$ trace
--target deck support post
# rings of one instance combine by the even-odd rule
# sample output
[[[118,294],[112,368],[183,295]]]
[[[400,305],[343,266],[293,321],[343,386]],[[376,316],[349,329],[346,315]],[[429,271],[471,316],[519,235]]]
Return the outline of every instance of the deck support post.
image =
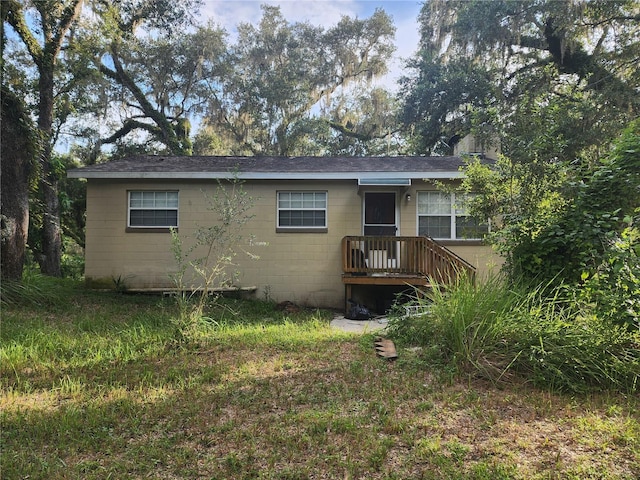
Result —
[[[349,300],[351,299],[352,295],[352,285],[347,283],[345,283],[345,314],[349,314]]]

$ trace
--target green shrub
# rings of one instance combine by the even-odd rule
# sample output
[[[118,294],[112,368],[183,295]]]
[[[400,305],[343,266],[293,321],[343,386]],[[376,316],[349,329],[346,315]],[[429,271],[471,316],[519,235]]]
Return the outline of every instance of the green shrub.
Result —
[[[455,367],[457,371],[474,374],[496,381],[503,381],[516,375],[540,386],[556,390],[577,392],[612,389],[633,392],[638,390],[640,379],[640,333],[612,323],[608,318],[589,313],[588,305],[576,300],[580,295],[575,290],[562,286],[543,285],[532,287],[523,285],[509,286],[501,277],[493,277],[476,285],[464,278],[452,288],[434,288],[428,299],[415,298],[417,307],[412,315],[397,315],[390,321],[389,333],[403,342],[421,346],[427,358],[434,362],[444,362]]]
[[[636,226],[639,222],[640,215],[635,218],[628,217],[627,222],[630,226],[624,230],[619,237],[612,240],[599,266],[594,273],[584,272],[582,276],[583,284],[580,290],[580,296],[581,300],[593,306],[599,318],[606,319],[615,324],[637,330],[640,328],[640,229]]]
[[[210,327],[216,325],[216,321],[205,314],[205,310],[217,299],[216,289],[232,287],[238,275],[236,258],[240,252],[252,258],[258,258],[243,247],[243,227],[254,217],[250,212],[254,205],[254,199],[247,194],[240,180],[235,178],[226,183],[219,182],[211,195],[203,191],[207,204],[207,210],[213,214],[208,220],[211,224],[198,226],[190,238],[179,234],[177,230],[171,228],[171,252],[176,262],[177,270],[170,277],[176,289],[176,304],[179,310],[179,316],[175,319],[177,342],[184,344],[197,341]]]

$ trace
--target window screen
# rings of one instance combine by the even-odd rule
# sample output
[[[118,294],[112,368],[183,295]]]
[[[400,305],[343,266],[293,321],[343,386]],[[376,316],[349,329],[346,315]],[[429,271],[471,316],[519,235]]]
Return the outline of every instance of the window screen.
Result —
[[[489,230],[487,222],[479,222],[468,215],[464,205],[468,195],[437,192],[418,192],[417,212],[418,218],[418,235],[426,235],[436,239],[453,239],[472,240],[481,239]]]
[[[178,227],[178,191],[129,191],[129,210],[128,227],[151,228]]]
[[[326,228],[327,224],[327,192],[306,192],[278,192],[277,198],[278,208],[278,227],[297,227],[320,228]]]

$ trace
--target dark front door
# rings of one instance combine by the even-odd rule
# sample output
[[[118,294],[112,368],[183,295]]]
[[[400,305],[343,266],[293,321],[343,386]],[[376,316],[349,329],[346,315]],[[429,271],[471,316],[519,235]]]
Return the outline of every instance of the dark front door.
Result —
[[[390,235],[395,236],[397,233],[396,210],[396,192],[365,192],[364,201],[364,235]]]

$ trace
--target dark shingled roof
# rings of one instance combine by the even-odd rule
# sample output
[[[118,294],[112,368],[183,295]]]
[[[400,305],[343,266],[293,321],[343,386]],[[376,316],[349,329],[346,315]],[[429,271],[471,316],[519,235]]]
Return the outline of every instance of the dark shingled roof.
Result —
[[[380,157],[313,157],[309,156],[295,157],[263,156],[246,157],[230,156],[165,156],[141,155],[110,162],[69,170],[68,175],[75,178],[210,178],[230,177],[236,174],[242,178],[346,178],[357,178],[363,174],[370,177],[374,174],[399,177],[440,177],[457,173],[464,162],[461,157],[453,156],[423,157],[412,156]]]

